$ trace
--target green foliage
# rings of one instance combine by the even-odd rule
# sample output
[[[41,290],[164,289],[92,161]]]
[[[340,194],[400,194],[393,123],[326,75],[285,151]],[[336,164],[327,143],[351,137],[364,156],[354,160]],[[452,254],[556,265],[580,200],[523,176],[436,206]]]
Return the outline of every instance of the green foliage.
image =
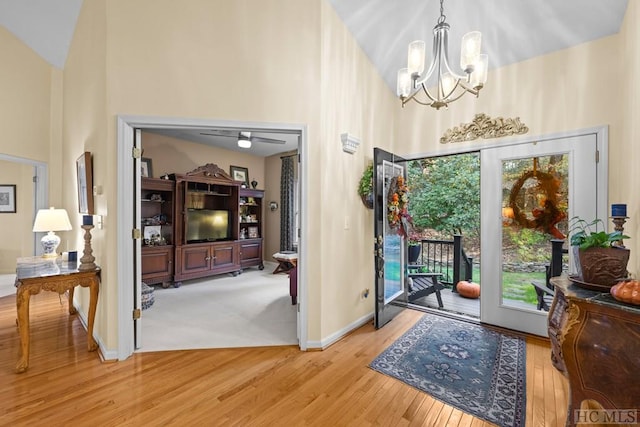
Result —
[[[366,196],[373,191],[373,164],[371,163],[364,171],[362,176],[359,182],[358,191],[359,196]]]
[[[476,153],[423,159],[410,162],[408,169],[410,188],[410,194],[409,212],[413,218],[414,226],[419,229],[433,229],[437,231],[452,234],[462,233],[469,238],[478,238],[480,229],[480,175],[479,158]]]
[[[541,262],[548,261],[548,236],[537,230],[522,228],[507,228],[506,236],[509,242],[509,249],[517,251],[519,261],[528,262]]]
[[[613,243],[625,239],[629,239],[629,236],[624,235],[620,232],[616,231],[609,233],[605,231],[598,231],[598,227],[600,224],[604,228],[603,220],[597,219],[589,223],[577,217],[573,217],[570,222],[570,242],[571,246],[579,246],[582,250],[594,247],[601,247],[606,248],[611,247]]]

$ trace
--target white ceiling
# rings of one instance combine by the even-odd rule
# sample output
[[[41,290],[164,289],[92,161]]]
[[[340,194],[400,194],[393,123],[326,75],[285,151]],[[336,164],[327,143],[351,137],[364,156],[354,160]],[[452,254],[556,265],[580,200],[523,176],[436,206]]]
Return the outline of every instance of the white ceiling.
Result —
[[[450,61],[455,67],[459,61],[459,44],[463,34],[473,29],[483,32],[482,51],[489,54],[489,68],[496,68],[617,33],[622,23],[628,0],[445,0],[444,13],[450,26]],[[414,39],[423,39],[431,46],[433,28],[437,21],[440,10],[439,0],[328,0],[391,89],[395,92],[397,70],[406,66],[407,45]],[[83,0],[0,0],[0,24],[55,67],[63,69],[81,6]],[[288,145],[254,143],[250,154],[265,156],[294,149],[297,145],[297,135],[259,132],[253,129],[256,136],[286,140]],[[199,134],[203,129],[164,129],[156,132],[179,138],[238,150],[236,143],[228,138],[205,137]]]

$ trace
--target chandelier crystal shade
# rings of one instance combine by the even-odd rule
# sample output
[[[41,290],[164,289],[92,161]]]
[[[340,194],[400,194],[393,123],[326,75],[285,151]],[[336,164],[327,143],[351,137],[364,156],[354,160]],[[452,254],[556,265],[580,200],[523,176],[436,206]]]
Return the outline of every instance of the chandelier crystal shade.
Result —
[[[488,58],[487,54],[481,54],[481,33],[476,30],[463,35],[460,62],[460,67],[464,74],[454,72],[449,64],[448,47],[448,37],[450,26],[445,22],[446,18],[444,14],[443,0],[440,0],[440,16],[433,32],[434,36],[431,63],[425,74],[426,50],[426,43],[420,39],[409,44],[407,67],[399,70],[397,77],[397,94],[400,98],[403,106],[408,102],[412,100],[422,105],[426,105],[439,109],[460,98],[467,92],[477,96],[487,80]],[[436,81],[429,81],[433,75]],[[432,89],[427,88],[431,82]]]

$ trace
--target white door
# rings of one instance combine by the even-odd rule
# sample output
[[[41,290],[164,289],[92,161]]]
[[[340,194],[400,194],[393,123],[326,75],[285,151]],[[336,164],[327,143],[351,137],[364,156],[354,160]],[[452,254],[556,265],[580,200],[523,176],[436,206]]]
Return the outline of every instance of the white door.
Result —
[[[142,301],[141,292],[142,288],[141,259],[141,238],[133,238],[133,251],[135,260],[134,265],[134,277],[132,293],[134,297],[133,302],[133,306],[134,312],[138,314],[133,316],[134,330],[134,348],[138,349],[142,347]],[[133,193],[134,199],[134,207],[133,220],[136,229],[142,231],[141,222],[141,162],[140,156],[134,156],[134,189]],[[133,147],[138,150],[142,150],[141,129],[135,129]]]
[[[482,289],[481,322],[547,337],[547,312],[538,310],[534,305],[522,303],[516,299],[509,298],[512,279],[505,281],[505,273],[508,269],[508,256],[519,251],[505,233],[521,232],[524,228],[528,229],[525,234],[533,239],[545,239],[560,238],[567,233],[567,222],[576,215],[588,221],[599,217],[606,223],[606,187],[604,168],[597,161],[597,150],[603,151],[601,133],[588,134],[486,149],[481,151],[481,279]],[[527,245],[527,239],[520,239],[518,245]],[[510,242],[510,249],[503,248],[503,242]],[[549,260],[552,254],[549,243]]]

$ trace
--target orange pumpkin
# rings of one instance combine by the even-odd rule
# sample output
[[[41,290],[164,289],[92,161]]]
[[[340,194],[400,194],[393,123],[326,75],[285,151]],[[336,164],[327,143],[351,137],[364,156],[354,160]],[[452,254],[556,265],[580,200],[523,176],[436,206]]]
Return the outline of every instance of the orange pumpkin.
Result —
[[[476,283],[472,282],[464,281],[459,281],[456,288],[459,294],[464,297],[474,299],[478,298],[480,295],[480,285]]]
[[[610,292],[615,299],[624,302],[636,305],[640,305],[640,282],[635,280],[629,280],[620,282],[612,287],[611,286]]]

